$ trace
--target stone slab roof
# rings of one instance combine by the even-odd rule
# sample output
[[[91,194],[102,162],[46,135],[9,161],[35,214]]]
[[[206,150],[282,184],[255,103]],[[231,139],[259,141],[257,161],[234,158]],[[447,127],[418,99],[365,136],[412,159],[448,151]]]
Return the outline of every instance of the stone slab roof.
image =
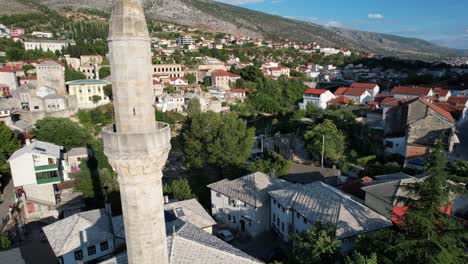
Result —
[[[234,198],[258,208],[261,207],[264,202],[268,200],[268,192],[279,189],[288,185],[289,183],[279,179],[271,177],[261,172],[257,172],[231,181],[225,179],[208,185],[208,188],[212,190],[234,199]]]
[[[327,168],[318,167],[306,165],[296,164],[292,164],[286,176],[281,178],[285,180],[293,183],[308,184],[317,181],[322,181],[328,184],[333,186],[337,185],[337,180],[340,175],[340,170]]]
[[[78,213],[49,225],[44,227],[43,230],[48,240],[50,245],[56,256],[61,256],[74,250],[84,245],[93,245],[113,238],[110,220],[104,209],[97,209],[95,210]]]
[[[51,143],[36,140],[36,141],[31,142],[31,145],[27,145],[13,153],[9,160],[12,160],[17,158],[25,154],[38,154],[50,156],[54,157],[58,159],[61,158],[61,153],[62,147]]]
[[[395,203],[395,199],[399,196],[403,196],[408,195],[408,192],[401,188],[403,185],[417,182],[419,179],[410,176],[409,178],[405,178],[390,180],[380,180],[362,188],[366,193],[369,193],[383,200],[388,203],[393,204]]]
[[[169,210],[173,212],[177,217],[196,226],[201,229],[205,228],[210,227],[216,224],[216,222],[207,212],[202,206],[195,198],[188,200],[170,203],[164,205],[165,210]]]
[[[270,196],[284,207],[298,213],[310,222],[314,223],[316,222],[329,223],[337,226],[336,236],[339,240],[355,236],[361,234],[374,231],[391,226],[393,224],[383,216],[374,211],[357,201],[357,199],[338,190],[322,182],[316,182],[308,185],[294,185],[288,188],[269,192]]]

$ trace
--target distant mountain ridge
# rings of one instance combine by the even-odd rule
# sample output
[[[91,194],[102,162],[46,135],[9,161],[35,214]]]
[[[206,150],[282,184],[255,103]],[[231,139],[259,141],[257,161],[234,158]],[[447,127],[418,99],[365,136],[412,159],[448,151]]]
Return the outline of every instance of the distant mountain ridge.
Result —
[[[423,40],[392,35],[337,28],[327,27],[307,22],[295,20],[251,10],[210,0],[142,0],[148,17],[157,21],[173,23],[215,32],[223,32],[235,35],[243,35],[270,39],[286,38],[291,40],[316,42],[323,46],[347,48],[360,51],[367,51],[390,56],[396,56],[401,58],[431,60],[440,60],[462,54],[458,50],[441,47]],[[56,9],[65,7],[88,8],[110,11],[112,4],[112,0],[37,0],[35,1]],[[5,14],[3,7],[11,6],[12,2],[21,4],[32,0],[0,0],[0,14]],[[23,12],[35,11],[22,8]]]

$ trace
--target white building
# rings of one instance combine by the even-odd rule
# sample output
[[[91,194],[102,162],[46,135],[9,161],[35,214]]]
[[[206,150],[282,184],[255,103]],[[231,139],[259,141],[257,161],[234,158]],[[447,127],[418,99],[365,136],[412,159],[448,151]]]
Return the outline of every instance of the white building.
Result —
[[[80,210],[83,205],[79,198],[81,194],[73,192],[73,190],[60,187],[59,185],[65,181],[70,180],[66,169],[67,165],[63,157],[63,147],[49,143],[40,141],[33,141],[15,152],[8,160],[16,193],[20,195],[19,199],[25,204],[25,209],[26,217],[32,219],[39,219],[52,216],[57,218],[61,213],[66,216]]]
[[[351,88],[363,89],[367,89],[370,93],[371,94],[373,99],[379,94],[380,90],[380,89],[379,85],[370,83],[353,83],[351,86]]]
[[[75,96],[77,99],[79,109],[92,109],[109,103],[110,99],[105,95],[104,90],[106,86],[111,84],[111,82],[104,80],[76,80],[65,83],[68,87],[68,92],[70,96]],[[93,98],[98,98],[100,99],[97,103],[93,102]]]
[[[177,45],[181,46],[190,45],[194,44],[194,42],[191,36],[189,35],[185,36],[182,36],[176,39],[176,41]]]
[[[268,196],[268,192],[282,188],[290,184],[280,179],[271,177],[262,173],[258,172],[253,174],[245,176],[235,180],[231,181],[225,179],[207,186],[211,191],[212,215],[217,221],[227,225],[231,228],[250,235],[255,236],[270,229],[270,200]]]
[[[17,68],[13,67],[4,66],[0,68],[0,83],[3,84],[7,85],[9,88],[10,92],[12,92],[18,88],[19,87],[18,83],[18,79],[16,74]]]
[[[39,38],[53,38],[53,33],[49,32],[48,32],[35,31],[30,34],[33,36]]]
[[[166,75],[170,77],[171,78],[175,78],[184,77],[184,72],[181,64],[156,64],[154,65],[153,66],[153,71],[154,75]]]
[[[213,86],[222,88],[226,90],[230,90],[231,86],[238,80],[242,78],[238,75],[234,74],[227,71],[221,70],[216,70],[211,73],[212,83]]]
[[[61,52],[65,47],[66,49],[69,45],[73,46],[76,45],[75,41],[73,40],[56,40],[40,39],[37,39],[33,40],[26,40],[24,43],[26,51],[27,50],[39,50],[56,52],[57,51]]]
[[[307,105],[311,103],[315,105],[317,107],[321,109],[326,109],[327,107],[327,103],[331,100],[335,98],[336,98],[336,96],[328,90],[319,89],[315,89],[311,88],[312,89],[307,89],[304,93],[303,98],[303,102],[299,104],[299,108],[302,109],[306,109]]]
[[[66,99],[65,97],[54,94],[50,94],[42,98],[44,104],[44,108],[46,112],[55,112],[62,111],[67,109],[67,104]]]
[[[162,94],[164,95],[158,97],[158,99],[157,108],[163,112],[184,112],[186,103],[185,100],[185,96],[181,94]]]
[[[336,226],[336,238],[342,241],[342,248],[346,249],[352,244],[355,238],[359,235],[375,231],[392,226],[392,222],[388,220],[383,216],[364,205],[351,196],[344,193],[337,189],[319,181],[305,185],[295,185],[269,192],[271,199],[271,225],[273,229],[283,241],[289,241],[289,233],[301,233],[312,228],[315,223],[319,222]]]
[[[65,77],[65,67],[63,63],[50,59],[46,59],[39,61],[36,67],[37,79],[37,87],[46,87],[50,88],[55,89],[57,94],[61,96],[66,96]]]
[[[347,98],[355,103],[360,104],[366,104],[374,100],[373,96],[369,90],[365,88],[354,88],[340,87],[334,92],[335,96],[342,96],[347,97]]]

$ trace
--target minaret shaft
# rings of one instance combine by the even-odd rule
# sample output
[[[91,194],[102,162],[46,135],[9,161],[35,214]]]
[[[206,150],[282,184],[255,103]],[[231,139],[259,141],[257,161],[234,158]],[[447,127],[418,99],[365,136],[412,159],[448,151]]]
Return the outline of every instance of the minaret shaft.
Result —
[[[129,264],[167,264],[168,260],[162,188],[162,169],[165,164],[170,148],[171,131],[169,125],[156,122],[152,99],[152,78],[150,40],[140,0],[115,0],[111,21],[109,40],[110,63],[111,67],[115,117],[115,125],[104,128],[102,133],[105,153],[117,174],[120,188],[127,248]]]

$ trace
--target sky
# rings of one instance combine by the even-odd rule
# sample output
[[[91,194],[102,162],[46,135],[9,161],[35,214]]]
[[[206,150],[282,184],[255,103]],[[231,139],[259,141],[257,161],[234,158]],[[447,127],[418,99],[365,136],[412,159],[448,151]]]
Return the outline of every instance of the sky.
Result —
[[[320,0],[216,0],[280,16],[302,20],[329,26],[392,34],[408,37],[414,37],[424,39],[440,45],[455,48],[468,49],[468,0]]]

